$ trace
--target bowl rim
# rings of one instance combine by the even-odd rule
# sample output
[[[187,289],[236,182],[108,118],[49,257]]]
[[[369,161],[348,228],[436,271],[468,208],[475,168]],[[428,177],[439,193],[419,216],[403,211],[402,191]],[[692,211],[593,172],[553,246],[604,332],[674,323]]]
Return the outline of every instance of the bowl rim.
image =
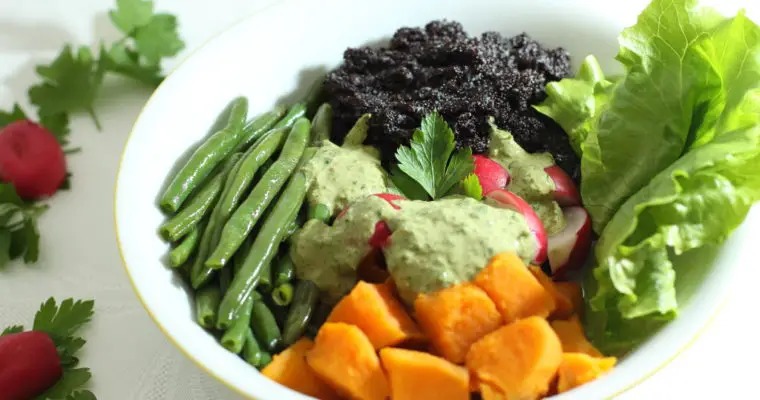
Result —
[[[123,145],[119,159],[114,186],[113,209],[114,231],[120,260],[133,291],[141,305],[162,334],[188,359],[201,370],[231,391],[246,399],[259,400],[253,396],[248,394],[214,371],[194,356],[182,346],[177,341],[148,307],[137,286],[125,258],[119,231],[117,200],[119,191],[119,183],[127,148],[130,141],[145,112],[156,98],[158,93],[164,86],[163,81],[152,93],[142,107],[131,128]],[[710,326],[725,307],[730,296],[726,293],[718,302],[711,315],[707,318],[705,323],[680,347],[666,359],[646,373],[635,379],[606,398],[611,399],[621,395],[638,386],[659,372],[667,366],[695,343]],[[238,26],[282,7],[286,7],[306,0],[275,0],[274,2],[239,18],[216,32],[204,40],[187,54],[164,78],[164,82],[178,71],[199,52]]]

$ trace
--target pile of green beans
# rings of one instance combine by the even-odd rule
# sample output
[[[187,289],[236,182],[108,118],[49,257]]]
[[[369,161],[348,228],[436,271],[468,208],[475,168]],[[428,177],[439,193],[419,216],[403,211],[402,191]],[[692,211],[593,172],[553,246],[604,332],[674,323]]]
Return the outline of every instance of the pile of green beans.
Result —
[[[159,228],[160,237],[172,244],[168,259],[169,266],[177,270],[193,290],[197,323],[218,337],[222,346],[256,368],[262,368],[270,362],[273,355],[292,344],[309,331],[310,322],[318,303],[319,291],[314,283],[297,279],[293,263],[289,256],[289,239],[308,218],[326,218],[324,210],[308,210],[304,203],[309,181],[301,168],[313,155],[321,141],[330,139],[332,111],[329,105],[316,103],[320,97],[318,87],[310,92],[305,101],[289,107],[278,106],[248,121],[248,100],[242,96],[233,100],[225,127],[205,139],[173,177],[158,201],[169,217]]]

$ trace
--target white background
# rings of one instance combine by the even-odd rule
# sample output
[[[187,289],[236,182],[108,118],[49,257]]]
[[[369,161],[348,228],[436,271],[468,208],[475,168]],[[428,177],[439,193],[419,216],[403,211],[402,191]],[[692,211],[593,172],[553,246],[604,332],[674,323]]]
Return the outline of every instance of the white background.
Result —
[[[49,296],[96,299],[96,315],[84,334],[88,340],[81,365],[90,367],[94,376],[90,386],[100,399],[150,400],[159,399],[193,400],[208,399],[239,399],[236,395],[204,374],[165,339],[141,307],[127,279],[116,248],[113,225],[113,186],[120,154],[130,128],[151,91],[117,80],[109,80],[97,104],[97,111],[105,129],[98,133],[87,117],[75,117],[72,126],[72,143],[83,148],[82,153],[69,157],[69,169],[73,174],[72,191],[59,193],[50,203],[52,208],[41,218],[42,244],[40,263],[33,265],[13,265],[0,273],[0,328],[13,323],[30,324],[39,304]],[[749,276],[738,277],[732,294],[722,311],[691,347],[653,377],[619,398],[623,399],[724,398],[759,398],[754,383],[760,351],[756,333],[758,271],[748,267]],[[114,41],[120,37],[111,26],[106,13],[116,0],[0,0],[0,109],[9,109],[15,100],[26,106],[26,89],[35,82],[34,65],[48,62],[65,43],[92,45],[99,40]],[[237,20],[278,0],[158,0],[157,9],[178,15],[187,48],[177,59],[166,65],[169,70],[211,36]]]

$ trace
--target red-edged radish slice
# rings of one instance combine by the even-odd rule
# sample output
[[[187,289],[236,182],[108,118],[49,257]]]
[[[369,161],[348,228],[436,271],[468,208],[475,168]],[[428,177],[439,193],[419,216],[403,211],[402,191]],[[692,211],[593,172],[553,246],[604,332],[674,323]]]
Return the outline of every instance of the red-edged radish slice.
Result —
[[[408,200],[404,197],[399,195],[388,193],[377,193],[370,196],[375,196],[380,198],[384,200],[390,204],[394,209],[398,210],[400,207],[394,203],[397,200]],[[342,218],[349,209],[350,205],[342,210],[336,218],[337,219]]]
[[[533,234],[536,240],[536,251],[533,262],[538,265],[542,264],[546,260],[547,254],[547,235],[542,222],[533,209],[527,202],[517,195],[506,190],[500,189],[491,192],[486,196],[506,208],[512,209],[522,214],[525,218],[529,228]]]
[[[548,258],[554,279],[563,279],[568,272],[574,270],[581,268],[590,253],[592,232],[590,216],[587,211],[581,207],[570,207],[563,209],[563,214],[567,224],[563,230],[553,235],[548,238]]]
[[[577,206],[581,205],[581,200],[579,192],[575,184],[568,174],[560,167],[556,165],[551,166],[544,169],[544,170],[552,180],[555,186],[555,189],[553,193],[553,198],[560,206],[565,207]]]
[[[392,233],[389,227],[385,221],[378,221],[375,226],[375,229],[368,242],[369,245],[377,249],[385,247],[389,244],[389,239]],[[401,208],[394,202],[397,200],[407,200],[402,196],[389,193],[379,193],[371,195],[381,198],[390,204],[395,209],[397,210]],[[342,210],[337,219],[341,218],[349,210],[350,206]]]
[[[474,168],[473,173],[477,176],[483,192],[484,196],[494,190],[506,188],[510,181],[510,176],[507,170],[502,165],[487,157],[480,155],[474,155]]]

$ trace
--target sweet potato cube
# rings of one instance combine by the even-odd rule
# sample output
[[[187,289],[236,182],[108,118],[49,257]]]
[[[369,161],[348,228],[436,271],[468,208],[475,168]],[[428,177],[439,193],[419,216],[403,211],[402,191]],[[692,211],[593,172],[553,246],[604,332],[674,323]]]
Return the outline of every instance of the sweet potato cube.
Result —
[[[566,320],[555,320],[550,323],[562,343],[563,351],[567,353],[583,353],[593,357],[603,357],[602,353],[598,350],[586,339],[582,324],[577,316],[573,316]]]
[[[319,377],[343,397],[359,400],[385,400],[389,394],[388,384],[374,348],[368,338],[358,327],[343,323],[327,323],[323,325],[317,334],[313,348],[306,353],[306,362]]]
[[[578,283],[574,282],[555,282],[555,286],[557,290],[561,293],[568,299],[569,299],[572,305],[574,313],[579,316],[583,316],[584,308],[584,303],[582,289]]]
[[[558,370],[558,392],[562,393],[582,385],[596,379],[611,370],[615,365],[617,360],[613,357],[599,358],[580,353],[563,353],[562,360]]]
[[[489,263],[474,279],[474,283],[485,291],[494,302],[506,323],[531,316],[548,317],[555,309],[554,300],[544,287],[516,255],[512,253],[502,253],[492,258]]]
[[[453,364],[442,358],[422,352],[393,348],[385,348],[380,351],[380,357],[389,379],[392,400],[415,400],[424,399],[447,400],[469,400],[469,374],[465,368]]]
[[[360,280],[349,294],[340,300],[328,317],[327,322],[342,322],[356,326],[362,330],[376,349],[397,345],[403,342],[411,340],[416,341],[423,341],[424,337],[399,300],[394,296],[392,287],[388,284],[370,284]]]
[[[553,298],[555,306],[554,310],[549,317],[554,318],[559,318],[561,319],[566,318],[572,315],[574,311],[571,299],[557,289],[556,285],[553,281],[551,277],[547,276],[540,267],[532,265],[528,267],[530,271],[538,281],[551,296]]]
[[[262,374],[286,387],[303,394],[325,400],[339,399],[338,395],[325,383],[316,375],[308,365],[305,358],[306,354],[314,345],[310,339],[306,338],[302,338],[280,353],[274,356],[271,363],[262,370]]]
[[[485,335],[497,329],[502,323],[502,319],[493,302],[483,290],[470,283],[464,283],[443,289],[431,294],[420,294],[415,301],[414,305],[418,324],[425,335],[435,349],[435,353],[456,364],[463,363],[470,346]]]
[[[487,335],[473,345],[467,355],[466,365],[470,371],[472,378],[477,380],[485,399],[526,400],[537,399],[546,394],[560,364],[562,357],[562,348],[559,340],[549,324],[541,317],[529,317],[509,324]]]

